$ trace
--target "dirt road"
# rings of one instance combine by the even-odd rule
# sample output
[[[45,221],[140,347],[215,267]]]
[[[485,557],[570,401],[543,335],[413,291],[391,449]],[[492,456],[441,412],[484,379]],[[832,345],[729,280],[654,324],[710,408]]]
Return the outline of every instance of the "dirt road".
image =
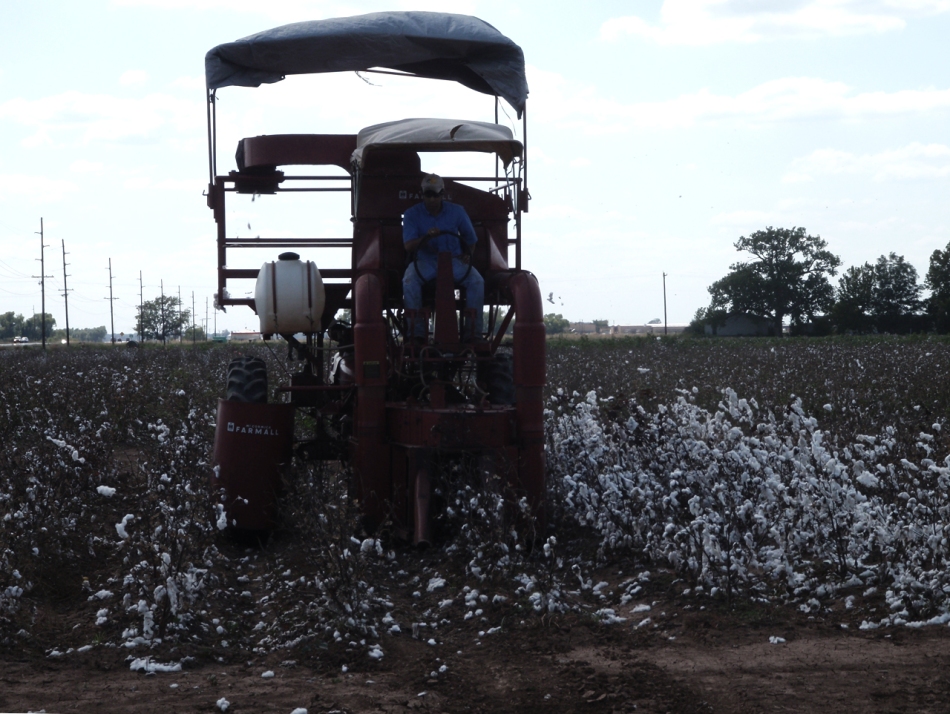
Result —
[[[344,667],[330,651],[292,662],[276,655],[239,662],[217,655],[198,657],[181,671],[148,675],[130,671],[126,652],[104,647],[64,657],[1,662],[0,711],[152,713],[220,711],[217,702],[227,699],[228,712],[291,712],[300,707],[315,712],[666,712],[945,712],[950,710],[950,629],[942,627],[864,631],[794,617],[767,625],[726,614],[684,613],[673,626],[635,629],[629,624],[605,626],[569,616],[516,626],[481,638],[467,626],[441,632],[436,646],[407,634],[384,639],[386,656],[377,663],[361,662]]]

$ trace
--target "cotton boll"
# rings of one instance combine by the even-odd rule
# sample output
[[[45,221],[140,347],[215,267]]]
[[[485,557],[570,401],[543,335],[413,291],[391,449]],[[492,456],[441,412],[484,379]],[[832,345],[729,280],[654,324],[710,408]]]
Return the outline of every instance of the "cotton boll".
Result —
[[[227,521],[227,516],[225,511],[223,505],[219,504],[215,504],[215,508],[217,512],[216,527],[221,531],[225,530],[228,524]]]
[[[127,525],[134,520],[134,515],[130,514],[126,514],[123,518],[121,522],[116,524],[115,526],[117,533],[121,539],[126,540],[130,537],[126,529]]]

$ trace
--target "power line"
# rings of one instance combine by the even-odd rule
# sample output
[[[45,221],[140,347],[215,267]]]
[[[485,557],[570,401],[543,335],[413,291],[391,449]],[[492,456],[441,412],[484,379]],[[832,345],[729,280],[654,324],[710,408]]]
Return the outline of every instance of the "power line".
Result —
[[[139,322],[138,320],[138,324],[139,340],[144,342],[144,337],[142,333],[143,329],[144,311],[144,291],[142,279],[142,271],[140,270],[139,280],[140,286]]]
[[[161,328],[163,347],[166,342],[166,338],[165,334],[166,330],[165,313],[165,304],[163,284],[163,278],[160,282],[161,298]]]
[[[110,256],[108,269],[109,273],[109,295],[108,299],[110,303],[110,319],[111,339],[111,343],[115,345],[114,319],[114,315],[113,302],[114,304],[113,292],[111,262],[111,258]]]
[[[68,311],[68,294],[69,290],[67,286],[67,275],[66,270],[67,266],[64,239],[61,239],[62,249],[63,254],[64,284],[63,294],[65,307],[66,337],[67,348],[70,344],[69,314]]]
[[[33,276],[34,278],[39,277],[41,288],[41,326],[42,350],[46,350],[46,324],[45,301],[45,278],[55,276],[45,276],[45,259],[44,250],[45,246],[44,239],[43,219],[41,216],[40,221],[40,231],[39,231],[41,247],[41,276]],[[35,314],[33,317],[35,326]]]

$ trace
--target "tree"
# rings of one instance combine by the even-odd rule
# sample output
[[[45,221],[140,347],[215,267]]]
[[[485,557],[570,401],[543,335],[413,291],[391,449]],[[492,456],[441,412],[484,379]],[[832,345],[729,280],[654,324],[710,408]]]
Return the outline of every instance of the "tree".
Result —
[[[931,255],[929,268],[925,280],[925,286],[931,293],[927,303],[927,309],[932,319],[936,330],[943,333],[950,332],[950,243],[945,250],[936,249]]]
[[[559,314],[550,313],[543,316],[543,320],[547,334],[559,334],[563,333],[569,329],[570,325],[569,321]]]
[[[179,299],[174,296],[166,295],[157,297],[153,300],[144,302],[137,310],[137,322],[139,334],[145,339],[154,339],[164,341],[169,338],[178,338],[191,321],[191,310],[184,310],[179,313],[180,305]]]
[[[507,311],[502,309],[499,305],[493,308],[483,307],[483,325],[488,326],[493,323],[495,333],[499,330]],[[516,319],[515,317],[509,323],[506,329],[506,335],[512,335]]]
[[[207,336],[202,326],[197,326],[193,327],[189,325],[185,330],[183,338],[185,342],[202,342],[207,340]]]
[[[35,341],[43,339],[43,315],[38,313],[22,322],[22,334],[31,340]],[[45,335],[48,339],[52,334],[55,324],[55,319],[48,312],[45,316]]]
[[[917,270],[902,257],[892,252],[887,256],[881,255],[874,267],[874,284],[872,293],[871,310],[880,332],[907,332],[914,330],[913,317],[919,313],[921,306],[919,297],[921,288],[918,284]]]
[[[687,334],[695,336],[705,336],[707,325],[714,336],[717,332],[718,328],[725,325],[728,313],[721,309],[711,307],[697,309],[692,320],[684,331]]]
[[[596,334],[600,334],[601,330],[607,328],[609,324],[608,320],[593,320],[592,323]]]
[[[83,342],[92,342],[99,343],[105,341],[108,331],[104,325],[90,328],[70,328],[71,339]]]
[[[735,244],[735,249],[753,254],[755,260],[735,263],[731,267],[732,272],[708,288],[712,297],[710,311],[726,310],[731,313],[746,313],[769,319],[774,323],[776,335],[781,335],[784,321],[787,316],[794,322],[801,322],[827,310],[833,302],[834,292],[828,278],[834,275],[841,262],[839,258],[827,250],[827,243],[818,236],[810,236],[800,227],[789,229],[768,227],[739,239]]]
[[[839,332],[869,333],[874,329],[874,320],[872,316],[872,307],[875,283],[874,266],[866,262],[863,266],[852,266],[843,273],[839,281],[835,303],[831,310],[831,317]]]
[[[70,327],[70,342],[104,342],[108,329],[104,326],[92,328],[80,328]],[[65,328],[58,328],[52,333],[51,337],[55,340],[65,340],[66,336],[66,332]]]
[[[9,339],[22,334],[24,320],[23,316],[10,311],[0,315],[0,339]]]

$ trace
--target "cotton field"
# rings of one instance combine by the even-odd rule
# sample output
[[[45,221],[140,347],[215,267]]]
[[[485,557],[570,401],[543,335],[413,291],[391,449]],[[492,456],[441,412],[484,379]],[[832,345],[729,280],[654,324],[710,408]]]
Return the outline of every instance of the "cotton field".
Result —
[[[215,408],[233,349],[87,349],[0,353],[0,612],[0,643],[7,652],[33,648],[56,660],[103,647],[127,651],[130,665],[179,667],[191,657],[326,652],[348,664],[385,662],[393,638],[414,638],[437,648],[447,628],[464,628],[477,643],[539,618],[574,612],[615,628],[658,628],[644,589],[662,588],[686,607],[775,606],[817,615],[831,613],[864,629],[950,622],[949,461],[945,425],[950,403],[950,349],[944,340],[878,338],[865,340],[552,342],[549,346],[546,425],[549,504],[547,529],[513,528],[503,491],[476,462],[447,464],[437,493],[445,507],[434,521],[440,540],[426,553],[360,531],[341,466],[295,463],[287,479],[280,527],[266,544],[235,543],[224,533],[220,506],[208,489]],[[623,570],[614,581],[596,581],[592,573],[611,562]],[[262,349],[276,385],[284,368],[279,358]],[[71,612],[69,630],[48,613],[63,607]]]

